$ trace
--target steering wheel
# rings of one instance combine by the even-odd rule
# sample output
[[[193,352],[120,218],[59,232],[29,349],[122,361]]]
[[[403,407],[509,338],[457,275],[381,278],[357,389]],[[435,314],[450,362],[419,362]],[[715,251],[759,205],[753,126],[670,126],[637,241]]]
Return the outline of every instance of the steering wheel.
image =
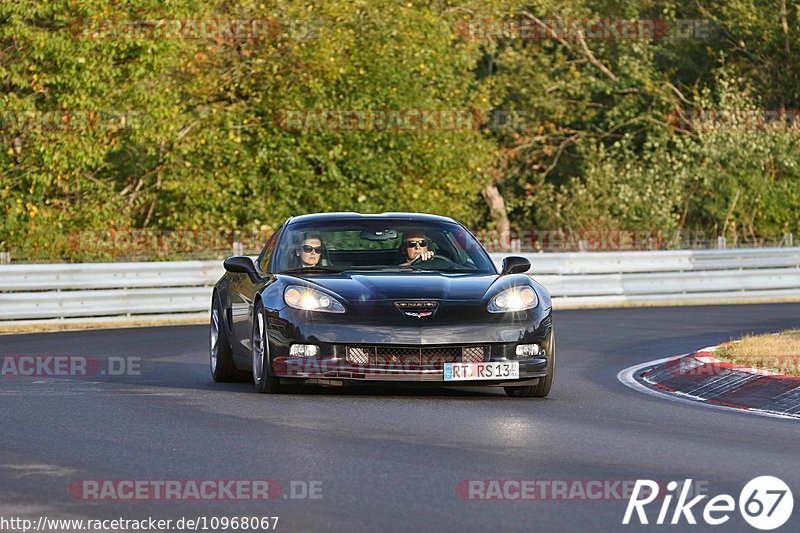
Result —
[[[436,261],[444,262],[446,266],[450,266],[461,267],[459,265],[448,258],[442,255],[434,254],[431,258],[425,261],[421,260],[422,255],[417,256],[414,260],[412,260],[409,266],[418,266],[422,265],[427,266]]]

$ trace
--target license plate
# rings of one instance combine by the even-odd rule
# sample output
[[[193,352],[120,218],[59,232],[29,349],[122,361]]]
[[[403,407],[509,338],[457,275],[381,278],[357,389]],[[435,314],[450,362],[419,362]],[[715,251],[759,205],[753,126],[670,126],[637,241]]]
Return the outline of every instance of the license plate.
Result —
[[[444,363],[444,381],[484,380],[513,379],[519,379],[519,362],[516,361],[512,362],[490,362],[468,363]]]

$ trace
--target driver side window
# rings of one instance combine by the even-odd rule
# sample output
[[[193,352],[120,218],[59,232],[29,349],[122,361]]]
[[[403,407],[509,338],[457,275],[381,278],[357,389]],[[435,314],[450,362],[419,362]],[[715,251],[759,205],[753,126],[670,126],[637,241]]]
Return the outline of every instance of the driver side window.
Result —
[[[256,263],[261,274],[268,273],[271,261],[275,248],[276,243],[278,242],[282,227],[280,225],[268,240],[258,259],[257,263]]]

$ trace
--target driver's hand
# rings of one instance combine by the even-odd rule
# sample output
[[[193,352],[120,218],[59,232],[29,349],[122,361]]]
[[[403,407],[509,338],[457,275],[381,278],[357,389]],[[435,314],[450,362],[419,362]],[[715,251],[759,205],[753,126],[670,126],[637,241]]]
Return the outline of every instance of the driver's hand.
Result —
[[[421,252],[418,258],[422,261],[426,261],[430,259],[434,256],[434,252],[429,250],[426,251],[422,252]]]

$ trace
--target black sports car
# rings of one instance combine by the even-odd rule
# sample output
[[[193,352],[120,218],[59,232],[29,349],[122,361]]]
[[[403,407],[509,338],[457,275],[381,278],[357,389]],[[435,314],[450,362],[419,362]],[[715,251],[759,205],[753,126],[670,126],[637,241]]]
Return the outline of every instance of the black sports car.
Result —
[[[291,217],[274,232],[255,262],[248,256],[232,256],[224,261],[226,272],[213,289],[210,334],[210,361],[213,378],[219,382],[251,377],[258,392],[276,394],[292,384],[313,383],[335,385],[351,382],[436,382],[444,384],[502,386],[510,396],[546,397],[552,387],[556,354],[549,292],[525,274],[531,264],[523,257],[506,257],[499,273],[484,248],[466,228],[450,218],[421,214],[389,213],[379,214],[329,213]]]

